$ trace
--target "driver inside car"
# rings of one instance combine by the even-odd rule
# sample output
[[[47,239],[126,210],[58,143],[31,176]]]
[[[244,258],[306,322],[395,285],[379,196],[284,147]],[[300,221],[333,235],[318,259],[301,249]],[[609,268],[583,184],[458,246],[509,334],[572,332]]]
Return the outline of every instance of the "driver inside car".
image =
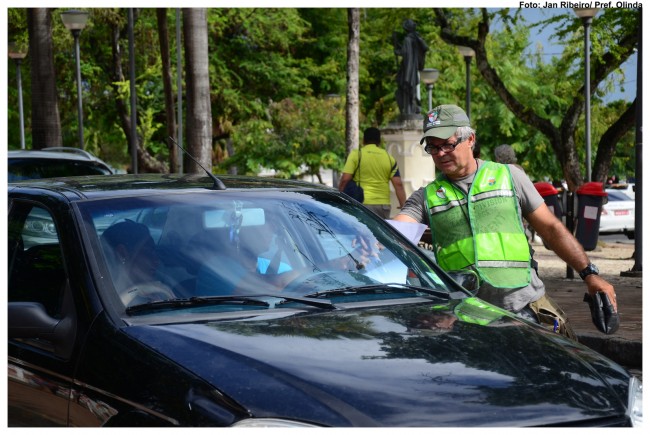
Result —
[[[156,273],[160,264],[160,261],[155,249],[155,244],[147,226],[127,219],[111,226],[105,230],[101,237],[106,255],[109,261],[110,270],[114,285],[125,307],[153,301],[171,299],[175,298],[173,291],[163,283],[156,279]]]

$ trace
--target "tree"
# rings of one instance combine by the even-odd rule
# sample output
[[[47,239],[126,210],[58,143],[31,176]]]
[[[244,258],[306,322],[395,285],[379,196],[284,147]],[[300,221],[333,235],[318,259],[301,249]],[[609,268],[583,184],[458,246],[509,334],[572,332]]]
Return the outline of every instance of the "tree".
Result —
[[[584,106],[584,85],[564,90],[571,93],[570,99],[549,111],[547,107],[539,107],[543,102],[541,95],[531,95],[531,88],[526,91],[512,89],[504,82],[496,68],[491,64],[488,52],[491,14],[484,8],[476,18],[476,26],[472,29],[462,29],[456,25],[451,12],[443,9],[435,9],[436,17],[442,39],[450,44],[469,46],[476,52],[477,67],[485,80],[517,118],[526,124],[540,131],[549,142],[558,159],[570,190],[574,191],[583,183],[575,138],[578,122]],[[599,20],[607,29],[600,29],[601,35],[607,30],[609,37],[601,39],[602,45],[596,52],[589,85],[590,93],[594,93],[598,85],[628,57],[632,54],[636,44],[638,27],[634,10],[613,9],[604,11],[608,18]],[[598,147],[596,171],[591,175],[593,180],[604,181],[608,174],[608,165],[603,164],[612,153],[617,141],[634,125],[635,101],[620,116],[603,135]],[[579,55],[577,51],[578,44],[573,44],[562,58],[566,61],[557,66],[567,72],[566,64]],[[558,36],[575,33],[579,25],[576,19],[572,19]],[[502,12],[500,17],[507,18],[506,13]],[[472,32],[474,36],[466,36]],[[545,80],[553,80],[550,76]]]
[[[219,171],[228,170],[224,162],[239,162],[244,173],[258,173],[261,167],[276,169],[282,177],[305,173],[314,161],[344,162],[346,140],[344,99],[333,95],[347,95],[347,80],[348,8],[211,8],[207,10],[208,44],[209,97],[212,123],[213,161]],[[365,8],[359,10],[358,127],[384,126],[398,117],[395,93],[397,67],[389,35],[407,19],[415,20],[419,32],[431,48],[427,54],[425,66],[439,68],[441,75],[434,88],[434,102],[463,105],[465,97],[464,64],[455,47],[444,42],[433,8]],[[81,47],[86,148],[120,169],[128,165],[129,111],[129,92],[126,40],[126,16],[123,8],[91,8],[89,21],[80,38]],[[505,22],[503,31],[492,29],[485,38],[485,56],[515,99],[557,128],[575,99],[582,105],[582,26],[568,9],[562,44],[567,47],[564,56],[546,63],[523,51],[529,43],[527,26],[503,19],[501,14],[514,15],[513,11],[494,10],[488,18]],[[175,73],[176,65],[167,59],[181,41],[169,38],[170,50],[163,47],[162,9],[137,9],[135,33],[139,172],[167,172],[171,156],[167,138],[172,132],[168,76]],[[481,71],[472,64],[472,121],[480,124],[479,139],[487,156],[491,147],[506,142],[514,145],[529,175],[539,178],[562,178],[564,169],[546,133],[520,119],[489,84]],[[52,10],[52,47],[63,145],[75,146],[76,134],[76,103],[72,38],[59,19],[60,10]],[[594,72],[607,50],[624,60],[629,46],[610,42],[625,32],[636,32],[638,19],[630,20],[630,11],[612,8],[601,14],[592,26]],[[595,92],[592,102],[592,133],[594,142],[616,140],[617,135],[605,135],[606,130],[629,109],[627,102],[603,103],[600,94],[615,85],[609,76]],[[484,17],[474,9],[444,10],[455,35],[478,41],[478,25]],[[620,139],[611,164],[616,173],[634,163],[633,140],[627,133]],[[8,9],[8,38],[27,41],[26,9]],[[30,81],[34,61],[42,59],[31,51],[23,64],[24,95],[38,110],[46,106],[31,93],[40,91]],[[17,147],[16,80],[8,80],[9,147]],[[577,118],[574,124],[574,162],[584,162],[583,147],[575,146],[583,131]],[[608,172],[600,162],[611,165],[604,146],[595,154],[594,175]],[[26,140],[31,141],[31,105],[26,105]],[[278,146],[264,156],[268,134]],[[339,152],[337,159],[329,159],[327,152]],[[289,120],[301,128],[290,132]],[[318,144],[327,144],[328,150],[318,149]],[[320,115],[336,117],[327,121]]]
[[[208,63],[208,39],[206,9],[202,8],[184,8],[183,13],[183,29],[185,48],[187,92],[187,140],[189,153],[205,168],[211,168],[212,162],[212,118],[210,96],[210,85]],[[203,172],[202,168],[193,161],[189,161],[186,172],[191,173]]]
[[[122,12],[107,10],[102,16],[97,11],[93,11],[93,16],[96,20],[107,23],[111,33],[111,58],[110,67],[105,69],[111,75],[110,85],[113,91],[117,119],[126,139],[127,151],[135,147],[137,155],[138,172],[157,172],[161,173],[169,171],[167,166],[148,151],[145,145],[143,124],[147,122],[147,116],[137,116],[141,128],[134,139],[130,133],[132,125],[129,106],[129,82],[125,77],[122,61],[122,34],[125,30],[125,22]],[[134,22],[138,22],[139,12],[134,18]],[[142,108],[141,112],[146,113]]]
[[[270,103],[266,119],[254,119],[240,125],[233,133],[233,142],[238,143],[238,152],[223,163],[224,168],[234,164],[241,168],[248,174],[257,174],[263,169],[273,169],[276,176],[286,178],[296,178],[308,176],[316,176],[322,184],[320,176],[320,168],[339,169],[344,161],[345,149],[344,133],[345,127],[344,107],[339,96],[322,99],[314,97],[296,97]]]
[[[32,119],[31,123],[32,147],[37,150],[46,147],[62,146],[61,128],[56,87],[56,77],[54,68],[52,34],[52,23],[51,10],[46,8],[32,8],[27,10],[27,17],[29,36],[29,50],[31,62],[31,82],[32,88],[31,95],[32,99],[31,106]]]
[[[346,131],[345,135],[346,145],[346,154],[348,154],[354,149],[359,149],[359,43],[360,21],[360,14],[358,8],[348,8],[348,41],[347,82],[346,115]]]
[[[176,120],[174,106],[174,100],[171,73],[171,64],[169,42],[169,35],[167,23],[167,8],[158,8],[156,10],[162,67],[162,79],[164,92],[165,110],[165,122],[167,135],[173,138],[176,136]],[[177,146],[173,142],[169,144],[169,162],[170,172],[177,172],[175,168],[180,168],[179,161],[179,151]]]

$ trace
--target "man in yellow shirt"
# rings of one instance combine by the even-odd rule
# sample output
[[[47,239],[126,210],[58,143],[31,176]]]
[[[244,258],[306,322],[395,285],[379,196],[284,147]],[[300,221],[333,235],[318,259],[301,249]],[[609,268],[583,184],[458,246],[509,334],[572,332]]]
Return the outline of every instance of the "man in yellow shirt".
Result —
[[[381,136],[381,131],[373,126],[364,130],[363,145],[359,150],[351,152],[346,161],[338,187],[339,191],[343,191],[350,180],[353,180],[364,189],[364,198],[363,205],[385,219],[390,218],[390,190],[388,184],[389,180],[393,185],[400,208],[405,204],[406,195],[395,159],[385,150],[379,147]]]

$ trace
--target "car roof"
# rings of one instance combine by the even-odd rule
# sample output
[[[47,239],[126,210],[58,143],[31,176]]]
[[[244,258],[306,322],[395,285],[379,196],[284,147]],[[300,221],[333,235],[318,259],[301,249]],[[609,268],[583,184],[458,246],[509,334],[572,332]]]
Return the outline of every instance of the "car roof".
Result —
[[[7,154],[8,159],[43,159],[66,160],[93,162],[101,163],[107,167],[112,169],[108,164],[88,151],[70,147],[50,147],[37,150],[9,150]]]
[[[37,189],[42,193],[49,192],[66,196],[71,201],[93,198],[124,197],[161,193],[165,194],[186,192],[190,191],[201,192],[214,189],[214,179],[204,174],[118,174],[114,175],[84,176],[50,179],[35,179],[16,182],[8,185],[10,192],[14,192]],[[227,175],[216,176],[222,181],[227,190],[245,190],[262,189],[285,190],[321,190],[339,192],[331,187],[304,181],[282,179],[267,177],[254,177]]]

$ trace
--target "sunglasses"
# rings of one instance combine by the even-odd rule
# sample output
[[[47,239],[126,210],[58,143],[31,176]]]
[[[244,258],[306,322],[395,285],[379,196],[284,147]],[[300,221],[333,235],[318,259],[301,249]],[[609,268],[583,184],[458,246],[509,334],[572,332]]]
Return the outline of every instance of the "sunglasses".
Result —
[[[458,145],[465,140],[461,138],[458,138],[455,143],[452,144],[446,143],[440,146],[436,146],[431,144],[425,144],[424,151],[429,154],[438,155],[441,151],[444,153],[449,153],[453,152]]]

